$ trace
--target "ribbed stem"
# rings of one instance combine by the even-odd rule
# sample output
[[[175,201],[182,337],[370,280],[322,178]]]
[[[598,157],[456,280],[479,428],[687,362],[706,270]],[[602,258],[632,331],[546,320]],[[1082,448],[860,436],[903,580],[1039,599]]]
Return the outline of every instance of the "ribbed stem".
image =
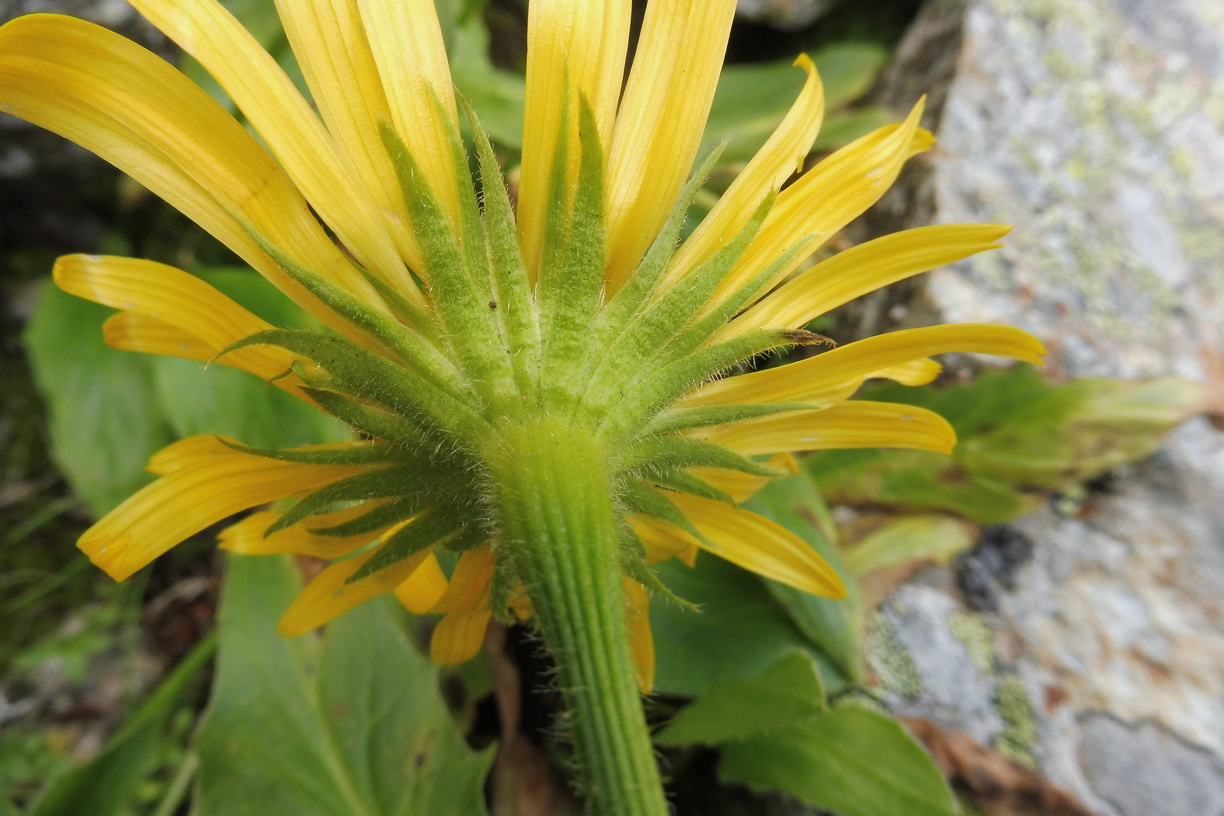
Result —
[[[605,450],[593,434],[544,418],[510,428],[489,461],[505,531],[515,565],[526,583],[545,642],[555,658],[587,804],[596,816],[666,816],[668,810],[643,713],[630,649],[618,554],[617,524],[610,491]]]

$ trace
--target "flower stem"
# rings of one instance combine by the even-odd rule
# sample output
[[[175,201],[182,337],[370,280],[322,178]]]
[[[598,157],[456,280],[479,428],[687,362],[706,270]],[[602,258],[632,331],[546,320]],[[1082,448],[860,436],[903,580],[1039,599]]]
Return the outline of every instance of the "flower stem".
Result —
[[[643,713],[630,649],[618,551],[618,531],[604,447],[591,431],[544,418],[513,427],[503,435],[504,444],[489,462],[512,559],[532,599],[540,628],[555,660],[588,807],[599,816],[666,816],[668,810]]]

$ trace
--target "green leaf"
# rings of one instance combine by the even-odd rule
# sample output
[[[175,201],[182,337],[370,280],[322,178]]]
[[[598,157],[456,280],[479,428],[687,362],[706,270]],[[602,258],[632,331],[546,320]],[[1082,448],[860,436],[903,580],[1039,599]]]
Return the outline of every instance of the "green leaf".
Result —
[[[795,476],[770,483],[747,503],[747,508],[779,523],[808,543],[837,571],[848,589],[848,596],[841,600],[819,597],[771,580],[765,582],[770,593],[782,606],[805,635],[830,658],[842,675],[856,683],[864,680],[862,600],[857,581],[843,563],[838,552],[812,520],[828,513],[821,496],[810,476],[803,471]],[[830,521],[825,529],[833,529]]]
[[[79,816],[84,813],[96,816],[124,813],[145,778],[159,763],[163,755],[162,736],[169,716],[180,705],[186,684],[211,660],[216,644],[212,637],[200,641],[97,755],[87,763],[54,779],[25,816]]]
[[[726,780],[759,789],[764,788],[785,792],[821,809],[847,816],[956,816],[960,812],[947,783],[928,755],[893,720],[862,708],[844,706],[792,727],[724,746],[719,774]]]
[[[953,511],[980,523],[1002,523],[1026,512],[1044,500],[1044,492],[1065,489],[1127,462],[1142,459],[1154,452],[1170,429],[1208,406],[1204,387],[1178,378],[1132,381],[1105,379],[1082,379],[1059,385],[1047,384],[1032,366],[1017,366],[1004,371],[988,371],[970,383],[942,390],[883,385],[866,390],[864,397],[927,407],[946,417],[956,430],[960,441],[953,458],[917,451],[831,451],[812,455],[807,464],[828,499],[847,503],[878,504]]]
[[[221,638],[219,664],[212,699],[195,742],[202,768],[193,816],[265,816],[270,813],[293,813],[302,816],[466,816],[485,813],[482,788],[493,752],[472,753],[455,727],[438,690],[438,670],[417,652],[403,628],[397,606],[382,598],[349,612],[330,624],[322,641],[311,635],[288,640],[275,633],[276,622],[302,585],[289,560],[280,557],[231,557],[220,612]]]
[[[680,597],[702,607],[696,613],[667,604],[651,604],[650,617],[656,643],[667,645],[656,650],[655,690],[660,694],[699,697],[721,682],[754,676],[783,654],[797,649],[806,652],[820,665],[825,685],[833,693],[846,684],[827,657],[812,645],[781,606],[771,596],[762,579],[715,556],[702,553],[693,569],[673,559],[653,567],[663,582]]]
[[[102,324],[114,310],[71,296],[48,284],[45,288],[24,335],[36,383],[47,403],[54,458],[77,494],[84,499],[94,517],[102,515],[152,479],[143,469],[149,457],[171,440],[154,395],[154,363],[149,356],[109,348],[102,343]]]
[[[199,434],[222,434],[259,447],[289,447],[349,439],[353,437],[348,428],[325,413],[262,381],[249,373],[219,365],[206,366],[196,361],[165,357],[150,357],[154,374],[154,393],[175,436],[184,437]]]
[[[695,702],[681,710],[669,725],[656,735],[655,742],[664,747],[698,743],[712,745],[738,740],[786,727],[818,714],[825,709],[824,694],[818,667],[809,653],[796,649],[783,654],[754,676],[717,684]]]
[[[922,509],[949,511],[982,524],[1003,523],[1038,508],[1045,500],[1045,495],[1024,493],[994,478],[967,472],[951,457],[926,451],[886,450],[869,449],[821,452],[808,459],[806,468],[816,480],[822,493],[830,502],[857,505],[862,504],[892,506],[909,510]]]
[[[854,574],[860,578],[873,572],[890,569],[911,562],[934,562],[946,566],[959,554],[975,544],[980,534],[978,527],[945,514],[906,514],[888,522],[865,536],[843,554],[844,561]]]
[[[56,461],[95,516],[102,515],[152,479],[143,469],[150,455],[177,437],[205,433],[225,433],[257,446],[291,446],[346,439],[352,435],[347,428],[327,415],[244,372],[217,365],[111,349],[102,341],[102,323],[115,311],[72,296],[48,284],[24,335],[36,381],[47,402]],[[276,325],[307,328],[312,320],[258,275],[246,270],[218,268],[199,270],[200,277],[253,312]]]

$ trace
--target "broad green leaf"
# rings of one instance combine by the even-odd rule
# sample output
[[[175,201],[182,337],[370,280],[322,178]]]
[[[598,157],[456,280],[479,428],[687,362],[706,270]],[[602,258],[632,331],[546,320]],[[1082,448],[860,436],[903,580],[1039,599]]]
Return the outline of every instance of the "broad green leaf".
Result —
[[[215,650],[215,638],[209,637],[197,644],[97,755],[87,763],[54,779],[36,802],[28,810],[26,816],[108,816],[125,812],[146,776],[157,767],[163,755],[162,736],[168,717],[180,705],[185,686],[210,660]]]
[[[184,437],[199,434],[223,434],[254,446],[267,447],[296,446],[348,439],[352,437],[347,428],[326,414],[245,372],[221,366],[207,366],[195,361],[156,356],[153,360],[156,397],[175,436]]]
[[[376,599],[331,622],[321,640],[312,634],[288,640],[275,633],[275,624],[302,585],[288,558],[235,556],[230,559],[220,614],[221,643],[213,696],[195,742],[202,766],[193,816],[264,816],[272,812],[302,816],[473,816],[484,813],[482,786],[493,752],[472,753],[453,723],[438,689],[438,670],[416,650],[402,625],[402,613],[390,599]]]
[[[789,478],[772,482],[747,503],[748,508],[779,523],[803,539],[837,570],[847,587],[849,596],[840,600],[819,597],[771,580],[765,580],[767,588],[811,642],[825,653],[845,678],[857,683],[864,680],[862,603],[859,587],[838,553],[814,521],[827,516],[827,508],[809,473],[803,472]],[[832,530],[832,522],[826,518],[822,528]]]
[[[929,756],[892,719],[862,708],[850,706],[836,709],[789,728],[724,746],[719,771],[723,779],[758,789],[771,789],[785,792],[819,808],[844,816],[956,816],[960,811],[945,780]]]
[[[47,284],[23,337],[38,388],[46,401],[55,460],[78,496],[84,499],[94,517],[102,515],[152,479],[143,469],[150,455],[172,440],[153,392],[154,368],[150,356],[107,348],[102,341],[102,324],[114,311],[67,294]]]
[[[738,740],[786,727],[818,714],[825,709],[824,693],[818,667],[808,652],[796,649],[783,654],[754,676],[728,681],[714,686],[698,700],[684,708],[654,739],[658,745],[671,746],[697,743],[711,745]]]
[[[830,692],[838,690],[844,682],[827,657],[812,645],[758,577],[710,554],[702,553],[692,569],[673,559],[654,567],[662,581],[681,598],[701,606],[699,611],[688,611],[666,603],[651,604],[651,623],[657,647],[655,685],[657,693],[699,697],[718,683],[753,676],[783,654],[797,649],[808,653],[821,665],[822,675]]]

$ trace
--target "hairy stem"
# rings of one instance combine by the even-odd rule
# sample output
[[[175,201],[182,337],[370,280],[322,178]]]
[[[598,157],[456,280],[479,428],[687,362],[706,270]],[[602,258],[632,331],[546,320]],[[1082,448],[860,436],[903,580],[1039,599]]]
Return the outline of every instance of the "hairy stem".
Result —
[[[510,553],[531,597],[542,634],[555,659],[588,806],[596,816],[665,816],[668,812],[638,692],[629,642],[618,552],[618,533],[605,452],[594,434],[542,416],[509,428],[489,463]]]

